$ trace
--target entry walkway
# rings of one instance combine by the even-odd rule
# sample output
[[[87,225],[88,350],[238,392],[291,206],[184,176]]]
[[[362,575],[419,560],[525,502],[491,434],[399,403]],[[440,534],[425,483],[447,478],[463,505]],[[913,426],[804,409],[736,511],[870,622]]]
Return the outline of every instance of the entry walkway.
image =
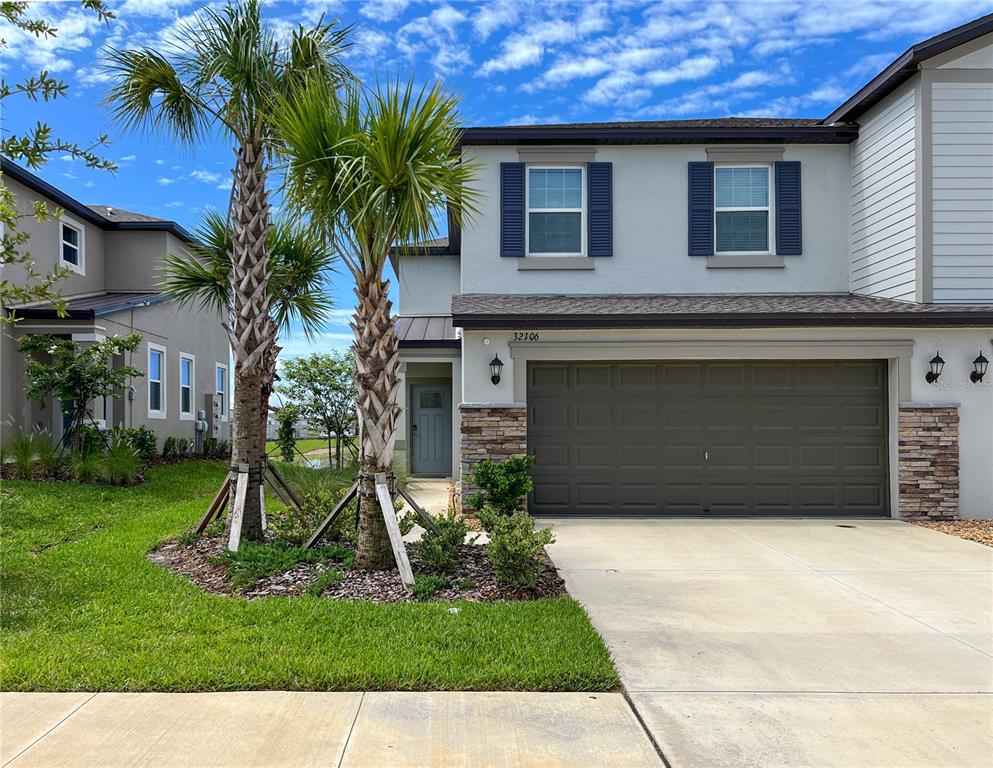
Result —
[[[592,767],[659,768],[663,764],[624,698],[619,693],[330,693],[261,691],[193,694],[167,693],[0,693],[0,764],[17,768],[112,768],[159,767],[359,768],[487,768]]]
[[[572,596],[582,603],[613,652],[625,689],[672,768],[731,766],[738,768],[921,768],[993,765],[993,549],[930,530],[891,520],[574,520],[553,521],[557,542],[548,549]]]

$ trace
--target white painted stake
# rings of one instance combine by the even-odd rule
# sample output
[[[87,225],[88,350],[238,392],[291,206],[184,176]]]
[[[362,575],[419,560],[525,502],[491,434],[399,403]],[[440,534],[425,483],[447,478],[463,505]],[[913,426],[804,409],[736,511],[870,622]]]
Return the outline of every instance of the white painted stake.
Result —
[[[240,542],[245,503],[247,495],[248,475],[248,465],[240,465],[239,468],[236,489],[235,502],[232,510],[230,534],[227,548],[232,551],[237,551]]]
[[[412,587],[414,579],[411,567],[406,552],[392,500],[386,482],[385,475],[377,472],[376,479],[376,490],[377,498],[381,507],[402,582],[408,590]]]

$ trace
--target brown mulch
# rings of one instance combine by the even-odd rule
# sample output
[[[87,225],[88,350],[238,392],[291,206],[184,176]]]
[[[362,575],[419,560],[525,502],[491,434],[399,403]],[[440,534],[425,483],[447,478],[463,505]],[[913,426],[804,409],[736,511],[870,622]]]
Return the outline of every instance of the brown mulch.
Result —
[[[330,599],[349,600],[368,600],[379,603],[410,602],[417,600],[403,588],[397,570],[371,571],[345,569],[338,563],[301,563],[289,571],[265,577],[245,592],[236,591],[226,579],[227,565],[211,562],[221,551],[225,542],[224,538],[203,536],[189,545],[170,540],[150,553],[149,558],[156,563],[188,578],[203,590],[216,594],[241,596],[250,599],[272,596],[294,596],[306,594],[311,583],[327,570],[342,571],[342,580],[328,586],[322,594]],[[444,575],[450,582],[450,587],[439,590],[431,600],[443,602],[462,600],[481,602],[501,600],[529,600],[566,595],[563,581],[546,557],[537,586],[533,589],[517,590],[498,584],[483,546],[467,545],[462,550],[462,563],[454,572]],[[432,575],[433,571],[419,562],[418,546],[408,545],[408,555],[416,575]]]
[[[979,543],[993,548],[993,520],[953,520],[951,521],[914,521],[914,524],[933,529],[943,533]]]

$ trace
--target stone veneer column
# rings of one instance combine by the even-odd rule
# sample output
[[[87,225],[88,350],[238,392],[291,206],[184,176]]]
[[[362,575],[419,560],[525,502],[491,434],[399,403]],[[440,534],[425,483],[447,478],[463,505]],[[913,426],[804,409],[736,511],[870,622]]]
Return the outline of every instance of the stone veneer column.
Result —
[[[527,406],[509,405],[481,405],[463,404],[459,406],[461,430],[461,459],[460,488],[465,512],[471,511],[467,500],[479,489],[471,485],[468,479],[474,465],[486,458],[498,462],[527,453]]]
[[[937,519],[958,517],[959,508],[959,414],[957,405],[907,405],[899,407],[899,438],[898,459],[900,515],[905,519],[926,518]]]

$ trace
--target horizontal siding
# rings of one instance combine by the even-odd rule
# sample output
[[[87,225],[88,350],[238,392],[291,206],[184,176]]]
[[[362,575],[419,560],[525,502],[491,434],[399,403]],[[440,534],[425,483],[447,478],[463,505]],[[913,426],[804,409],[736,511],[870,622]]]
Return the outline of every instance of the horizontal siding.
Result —
[[[913,301],[916,295],[915,148],[915,93],[909,86],[871,110],[862,121],[857,141],[852,145],[851,164],[850,283],[852,292]]]
[[[932,210],[933,298],[935,302],[993,303],[993,84],[936,82],[932,84]]]

